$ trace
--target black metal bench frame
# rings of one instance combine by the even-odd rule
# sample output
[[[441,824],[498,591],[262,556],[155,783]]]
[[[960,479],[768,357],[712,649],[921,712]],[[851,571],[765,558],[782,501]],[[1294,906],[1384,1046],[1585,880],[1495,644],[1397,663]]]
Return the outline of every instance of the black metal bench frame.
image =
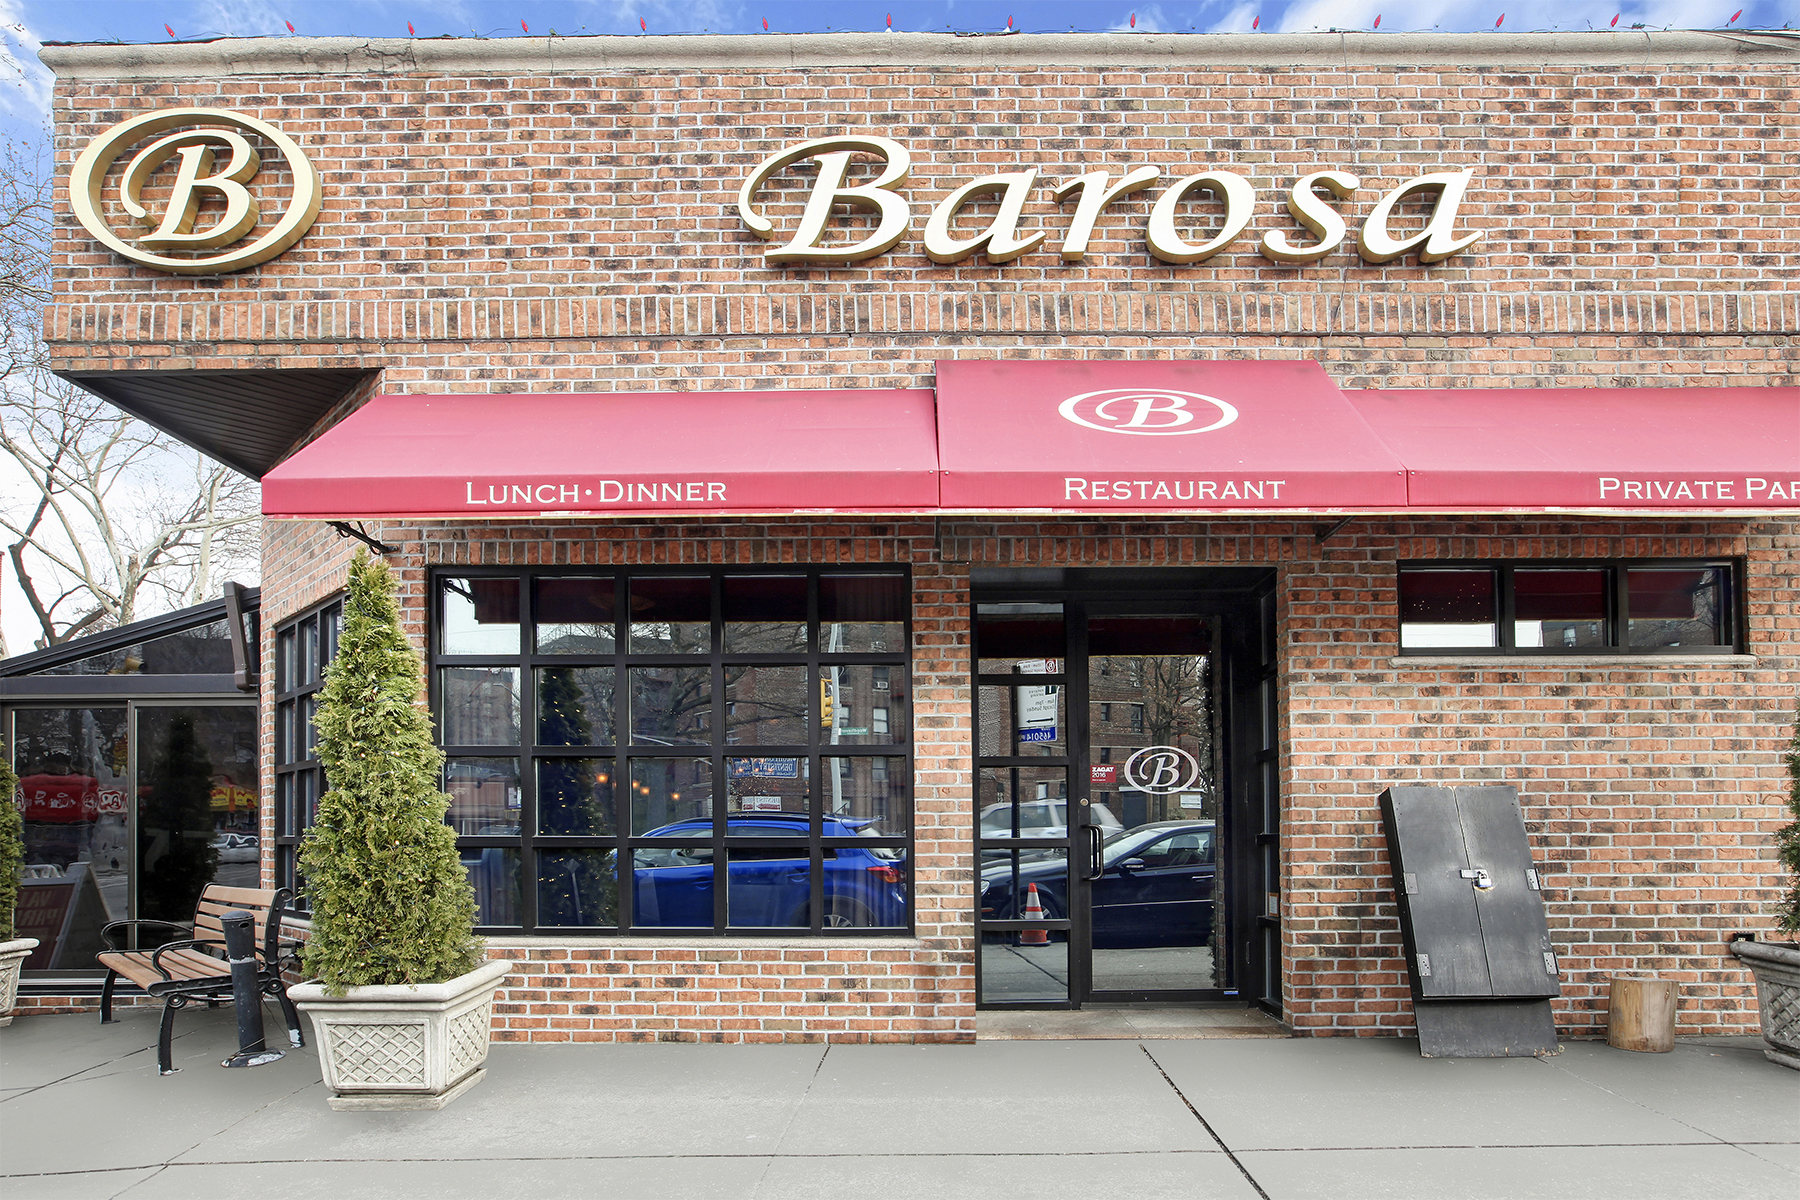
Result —
[[[104,926],[101,934],[111,949],[99,958],[108,969],[101,996],[101,1023],[116,1023],[111,1010],[116,981],[123,977],[143,988],[147,994],[164,1002],[158,1041],[159,1074],[170,1075],[179,1069],[172,1066],[172,1029],[174,1013],[192,1002],[204,1000],[210,1008],[233,999],[232,979],[217,915],[206,912],[209,907],[254,909],[255,904],[212,894],[216,891],[245,892],[209,884],[198,902],[195,922],[189,925],[157,920],[117,921]],[[298,966],[299,941],[281,939],[281,925],[294,895],[291,889],[283,888],[268,894],[264,936],[257,952],[257,981],[260,993],[278,999],[293,1048],[305,1045],[298,1015],[289,997],[282,973],[284,962]],[[164,944],[151,951],[129,951],[115,940],[115,934],[149,925],[188,933],[190,937]],[[165,956],[177,951],[197,952],[183,957],[191,969],[198,954],[218,959],[218,974],[177,979],[163,963]],[[108,955],[123,958],[136,970],[125,972],[104,960]],[[191,937],[203,925],[212,937]]]

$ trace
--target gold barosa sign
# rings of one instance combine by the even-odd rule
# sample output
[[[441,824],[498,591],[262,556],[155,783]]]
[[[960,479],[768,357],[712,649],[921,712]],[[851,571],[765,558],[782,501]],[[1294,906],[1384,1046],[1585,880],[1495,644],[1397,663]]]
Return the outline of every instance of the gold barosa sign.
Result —
[[[793,237],[765,255],[770,263],[848,264],[880,255],[896,246],[910,231],[911,205],[898,189],[911,171],[911,155],[905,146],[887,137],[830,137],[790,146],[765,159],[742,185],[737,206],[744,223],[761,238],[776,238],[775,225],[754,206],[756,197],[771,177],[803,159],[817,159],[818,171]],[[956,263],[982,250],[990,263],[1008,263],[1044,243],[1046,232],[1019,233],[1018,224],[1039,172],[1034,168],[982,176],[961,185],[934,206],[924,228],[924,252],[937,263]],[[1223,251],[1246,231],[1257,205],[1256,188],[1239,173],[1217,169],[1180,177],[1155,199],[1144,235],[1149,253],[1168,264],[1197,264]],[[1360,258],[1372,264],[1386,263],[1416,250],[1421,264],[1437,263],[1475,244],[1483,234],[1454,235],[1457,209],[1474,173],[1469,169],[1424,174],[1394,188],[1379,199],[1355,236]],[[1285,202],[1290,215],[1311,234],[1311,242],[1296,245],[1284,231],[1270,231],[1260,240],[1261,253],[1274,262],[1299,265],[1314,262],[1333,252],[1350,234],[1344,217],[1320,192],[1344,201],[1362,186],[1357,175],[1327,169],[1298,178]],[[1075,208],[1059,251],[1066,263],[1084,261],[1098,218],[1112,202],[1156,184],[1162,172],[1144,165],[1115,178],[1109,171],[1090,171],[1058,185],[1052,193],[1060,203],[1075,198]],[[1182,203],[1204,191],[1224,205],[1223,227],[1204,243],[1191,243],[1179,233],[1176,218]],[[878,217],[876,228],[858,241],[821,243],[833,214],[846,208],[870,211]],[[1413,195],[1436,197],[1433,211],[1422,229],[1402,237],[1390,231],[1395,206]],[[999,207],[981,231],[961,236],[951,229],[955,217],[977,196],[998,196]],[[844,180],[856,155],[874,156],[883,164],[875,179],[851,185]]]
[[[223,274],[269,261],[299,241],[317,217],[322,197],[319,174],[295,141],[267,122],[221,109],[187,108],[160,111],[118,124],[94,140],[75,161],[70,178],[71,201],[76,217],[94,237],[127,259],[164,272],[197,275]],[[247,186],[260,171],[263,160],[245,134],[252,134],[278,151],[287,162],[294,192],[285,210],[265,233],[245,243],[261,217],[258,201]],[[139,150],[122,171],[118,185],[119,204],[146,229],[132,241],[120,236],[107,222],[102,205],[103,188],[112,166],[125,151],[149,136],[168,133]],[[172,158],[178,159],[169,195],[159,215],[151,211],[143,196],[151,179]],[[221,200],[222,212],[207,228],[195,229],[204,198]],[[191,252],[221,250],[211,256]],[[175,256],[161,251],[190,252]]]

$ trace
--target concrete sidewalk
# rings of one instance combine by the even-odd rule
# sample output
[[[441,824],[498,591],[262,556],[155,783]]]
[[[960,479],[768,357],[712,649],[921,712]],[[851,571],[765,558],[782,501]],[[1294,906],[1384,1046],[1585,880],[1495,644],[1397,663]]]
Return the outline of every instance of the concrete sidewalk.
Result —
[[[0,1192],[9,1200],[277,1196],[337,1200],[665,1196],[686,1198],[1003,1197],[1066,1195],[1083,1197],[1362,1200],[1379,1197],[1790,1200],[1800,1193],[1800,1074],[1767,1062],[1752,1039],[1696,1039],[1665,1055],[1636,1055],[1581,1041],[1548,1060],[1420,1060],[1413,1041],[1333,1039],[1073,1041],[984,1041],[972,1046],[495,1045],[486,1081],[442,1112],[340,1113],[328,1109],[311,1049],[259,1069],[225,1070],[217,1065],[236,1045],[229,1008],[185,1012],[177,1021],[176,1076],[156,1075],[154,1012],[138,1011],[103,1029],[95,1016],[21,1017],[0,1033]]]

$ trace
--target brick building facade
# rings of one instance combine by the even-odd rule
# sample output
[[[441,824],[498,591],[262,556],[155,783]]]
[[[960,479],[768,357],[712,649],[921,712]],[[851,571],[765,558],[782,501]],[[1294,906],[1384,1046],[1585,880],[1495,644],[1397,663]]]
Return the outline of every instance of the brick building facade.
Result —
[[[229,275],[173,275],[133,264],[92,238],[61,192],[48,335],[59,371],[179,427],[179,406],[145,379],[213,396],[213,417],[185,427],[229,443],[262,418],[254,382],[301,370],[347,373],[284,426],[289,448],[321,435],[377,394],[931,388],[939,360],[1313,360],[1343,389],[1681,389],[1689,408],[1664,434],[1740,421],[1717,388],[1795,388],[1800,294],[1789,237],[1800,212],[1784,184],[1800,147],[1795,42],[1772,35],[1480,36],[535,39],[498,42],[227,41],[186,46],[53,46],[58,173],[107,128],[156,109],[205,106],[253,115],[294,136],[321,174],[323,204],[309,232],[280,257]],[[1232,919],[1274,929],[1266,996],[1239,979],[1230,997],[1265,1001],[1301,1034],[1406,1034],[1413,1016],[1376,795],[1393,783],[1508,783],[1518,787],[1563,970],[1558,1029],[1587,1034],[1604,1025],[1608,976],[1647,970],[1681,980],[1684,1033],[1751,1031],[1753,988],[1725,946],[1734,932],[1767,928],[1780,883],[1770,833],[1782,822],[1780,752],[1794,714],[1800,607],[1794,503],[1753,511],[1372,513],[1320,538],[1327,515],[1117,512],[368,519],[366,532],[394,549],[410,631],[430,645],[434,573],[449,568],[902,566],[911,574],[911,918],[902,936],[489,936],[492,947],[524,962],[503,992],[494,1036],[512,1040],[969,1040],[975,1032],[979,865],[973,841],[972,587],[1025,570],[1260,567],[1272,571],[1278,867]],[[1743,621],[1728,645],[1676,655],[1402,655],[1397,563],[1735,561]],[[776,175],[760,202],[780,236],[764,243],[739,218],[738,188],[764,157],[804,140],[873,134],[911,149],[912,233],[887,253],[848,265],[770,265],[764,252],[789,237],[811,183],[804,170]],[[1474,171],[1455,226],[1482,239],[1441,263],[1361,261],[1349,243],[1311,266],[1271,262],[1256,241],[1273,228],[1304,241],[1282,207],[1297,177],[1327,168],[1356,174],[1364,186],[1338,205],[1354,231],[1386,191],[1426,172]],[[977,174],[1038,170],[1018,227],[1050,237],[1012,262],[929,260],[918,232],[932,204]],[[1141,245],[1157,192],[1182,175],[1224,167],[1256,187],[1255,219],[1239,241],[1201,263],[1169,265]],[[316,519],[269,523],[261,594],[267,659],[281,624],[339,591],[353,545]],[[1163,180],[1106,208],[1082,261],[1057,255],[1073,210],[1050,190],[1078,174],[1146,165]],[[266,825],[275,824],[275,692],[264,690]],[[971,236],[998,211],[991,196],[968,207],[955,230]],[[1192,240],[1216,208],[1195,193]],[[851,213],[841,236],[863,237],[873,220]],[[264,181],[292,181],[268,154]]]

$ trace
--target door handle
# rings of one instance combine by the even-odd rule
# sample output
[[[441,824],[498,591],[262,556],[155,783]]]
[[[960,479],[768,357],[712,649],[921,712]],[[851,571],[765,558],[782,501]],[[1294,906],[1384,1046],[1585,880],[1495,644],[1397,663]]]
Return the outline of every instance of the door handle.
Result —
[[[1090,882],[1100,879],[1104,873],[1103,856],[1103,840],[1101,828],[1096,825],[1090,825],[1086,827],[1090,837],[1090,853],[1089,872],[1084,879]]]

